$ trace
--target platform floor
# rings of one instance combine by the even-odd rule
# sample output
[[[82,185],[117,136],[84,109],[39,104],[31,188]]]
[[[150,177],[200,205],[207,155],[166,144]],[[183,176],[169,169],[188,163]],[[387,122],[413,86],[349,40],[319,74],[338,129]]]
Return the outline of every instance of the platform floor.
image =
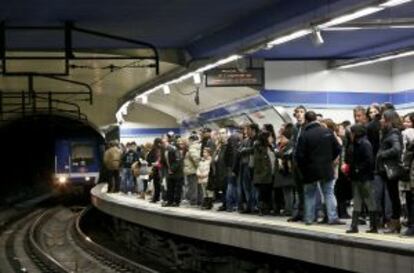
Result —
[[[133,195],[106,193],[106,184],[100,184],[92,190],[92,198],[94,205],[105,212],[132,222],[181,235],[255,250],[326,265],[359,272],[414,272],[414,238],[401,237],[397,235],[373,234],[364,233],[368,226],[360,226],[360,234],[345,234],[348,225],[328,225],[316,224],[307,226],[302,223],[289,223],[285,217],[249,215],[244,214],[201,210],[193,207],[162,207],[158,204],[150,203]],[[130,215],[135,210],[145,214]],[[128,209],[127,214],[122,210]]]

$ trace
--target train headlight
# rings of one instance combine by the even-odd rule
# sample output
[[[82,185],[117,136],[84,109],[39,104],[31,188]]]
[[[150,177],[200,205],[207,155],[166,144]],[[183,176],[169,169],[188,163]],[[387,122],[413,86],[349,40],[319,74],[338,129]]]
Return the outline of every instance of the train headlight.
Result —
[[[85,181],[90,181],[90,177],[88,176],[86,176],[85,179]]]
[[[67,178],[64,176],[60,176],[58,179],[59,184],[65,184],[67,182]]]

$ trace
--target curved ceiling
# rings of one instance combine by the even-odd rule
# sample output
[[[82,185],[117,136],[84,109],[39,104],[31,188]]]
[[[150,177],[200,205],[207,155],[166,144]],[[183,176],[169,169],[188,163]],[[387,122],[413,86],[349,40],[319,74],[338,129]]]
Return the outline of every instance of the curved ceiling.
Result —
[[[101,0],[37,0],[31,1],[17,0],[9,1],[1,0],[0,19],[8,26],[63,26],[64,22],[70,21],[79,27],[95,30],[107,34],[117,35],[154,44],[162,53],[171,50],[172,55],[182,56],[169,61],[165,60],[161,63],[161,74],[188,66],[186,61],[207,58],[218,58],[256,47],[280,34],[326,19],[353,9],[371,4],[378,4],[380,0],[245,0],[233,1],[211,0],[125,0],[121,1]],[[308,37],[293,41],[268,51],[262,50],[250,56],[258,58],[297,60],[352,58],[371,55],[393,49],[414,45],[413,29],[395,30],[364,30],[345,32],[322,32],[326,43],[316,48]],[[158,82],[153,68],[110,70],[104,68],[110,65],[125,66],[130,61],[84,61],[70,61],[78,68],[73,68],[68,79],[81,81],[92,85],[95,95],[100,97],[95,112],[88,110],[92,114],[109,116],[98,120],[100,124],[114,121],[114,109],[121,97],[128,93],[138,92],[144,83]],[[254,94],[255,90],[248,88],[205,88],[200,92],[201,106],[194,105],[192,96],[179,95],[180,90],[173,89],[168,100],[161,94],[151,94],[149,105],[178,118],[193,114],[226,102]],[[63,33],[58,31],[6,31],[7,50],[42,50],[51,52],[63,48]],[[111,48],[113,54],[121,49],[138,50],[137,46],[118,41],[75,33],[73,37],[73,45],[76,53],[80,51],[102,53]],[[370,20],[375,19],[410,18],[414,13],[414,3],[409,3],[398,7],[389,9],[364,19]],[[70,90],[77,87],[40,78],[35,80],[35,89],[47,91]],[[0,82],[0,90],[20,91],[26,87],[26,79],[1,77]],[[39,61],[35,65],[51,68],[53,66]],[[194,87],[182,87],[185,92]],[[109,111],[101,110],[108,106]]]

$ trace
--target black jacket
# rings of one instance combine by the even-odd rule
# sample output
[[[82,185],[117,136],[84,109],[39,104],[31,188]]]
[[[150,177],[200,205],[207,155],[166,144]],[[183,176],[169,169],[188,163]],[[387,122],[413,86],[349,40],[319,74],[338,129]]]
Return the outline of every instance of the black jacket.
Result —
[[[183,161],[184,159],[182,155],[180,150],[175,147],[175,146],[170,145],[166,148],[167,149],[161,152],[163,153],[161,156],[161,162],[163,167],[167,171],[165,171],[167,178],[180,178],[184,176],[183,167]],[[167,158],[165,155],[165,151],[167,151]]]
[[[363,181],[373,180],[373,174],[374,170],[375,162],[373,155],[372,146],[370,142],[367,137],[362,137],[355,141],[353,145],[353,150],[351,158],[350,167],[350,178],[354,181],[358,181],[365,182]]]
[[[228,152],[228,145],[229,144],[225,143],[217,146],[215,152],[213,153],[211,167],[209,175],[209,181],[208,179],[207,189],[212,190],[223,190],[226,184],[226,180],[228,176],[228,168],[226,160],[226,156]]]
[[[369,122],[366,126],[367,132],[367,137],[370,142],[371,143],[374,157],[375,158],[377,153],[379,149],[380,143],[380,121],[377,119],[373,119],[373,120]]]
[[[379,174],[385,175],[384,164],[388,164],[393,165],[401,163],[402,151],[402,136],[400,131],[396,127],[384,132],[380,145],[379,150],[377,154],[376,161],[376,169]]]
[[[303,133],[299,138],[295,156],[298,166],[303,176],[304,182],[305,184],[320,181],[327,181],[333,179],[334,177],[333,161],[337,158],[341,151],[341,148],[334,135],[329,129],[322,127],[318,122],[313,122],[306,125]]]

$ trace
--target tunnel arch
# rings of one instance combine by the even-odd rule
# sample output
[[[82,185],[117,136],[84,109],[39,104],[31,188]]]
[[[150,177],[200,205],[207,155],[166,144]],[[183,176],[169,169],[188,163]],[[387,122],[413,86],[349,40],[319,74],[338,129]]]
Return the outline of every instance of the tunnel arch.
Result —
[[[53,188],[53,177],[55,152],[55,140],[65,138],[85,138],[92,139],[97,142],[102,149],[105,142],[104,136],[97,126],[86,120],[80,120],[70,116],[58,114],[38,114],[28,115],[22,117],[18,117],[5,121],[0,124],[0,140],[3,159],[0,164],[0,180],[3,185],[3,189],[0,193],[0,201],[6,203],[12,203],[21,199],[29,198],[27,196],[50,192]]]

